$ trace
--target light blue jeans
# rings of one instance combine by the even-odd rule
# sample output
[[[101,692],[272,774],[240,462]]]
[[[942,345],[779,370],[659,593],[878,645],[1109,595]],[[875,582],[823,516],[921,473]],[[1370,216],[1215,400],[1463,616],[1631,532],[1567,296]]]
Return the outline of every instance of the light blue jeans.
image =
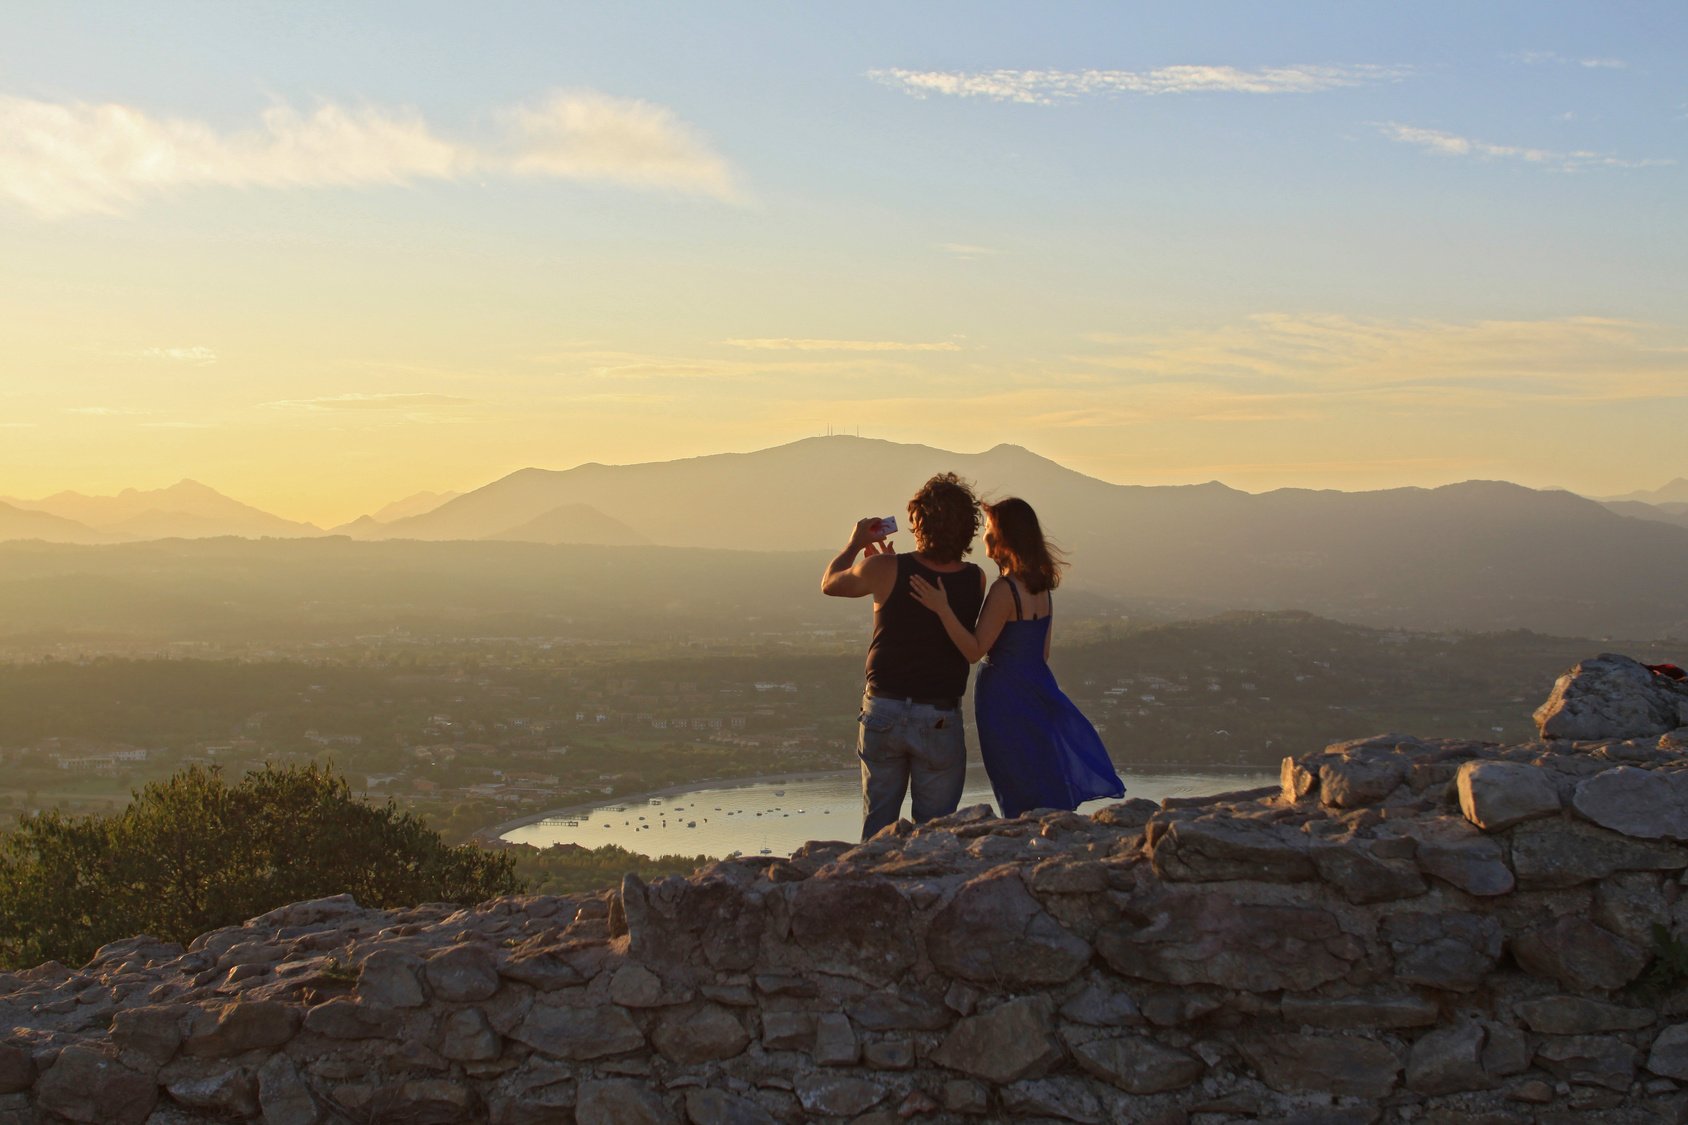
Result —
[[[861,767],[864,818],[862,838],[866,840],[899,818],[905,794],[912,793],[912,818],[916,823],[956,811],[964,787],[966,767],[965,740],[961,709],[943,710],[924,704],[864,696],[859,720],[858,751]]]

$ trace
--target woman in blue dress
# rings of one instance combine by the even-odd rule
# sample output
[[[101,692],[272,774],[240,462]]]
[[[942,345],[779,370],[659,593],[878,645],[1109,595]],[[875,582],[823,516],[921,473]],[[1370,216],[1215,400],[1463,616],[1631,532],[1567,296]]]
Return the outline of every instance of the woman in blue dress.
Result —
[[[989,588],[975,630],[969,631],[950,608],[941,580],[935,585],[918,576],[911,578],[911,593],[918,602],[939,615],[952,642],[970,662],[984,661],[975,685],[975,714],[981,754],[1003,817],[1013,817],[1037,808],[1074,810],[1082,801],[1124,795],[1123,785],[1096,730],[1058,686],[1047,663],[1051,640],[1051,591],[1059,582],[1064,561],[1047,543],[1033,508],[1020,498],[983,505],[986,516],[985,545],[988,556],[1002,573]]]

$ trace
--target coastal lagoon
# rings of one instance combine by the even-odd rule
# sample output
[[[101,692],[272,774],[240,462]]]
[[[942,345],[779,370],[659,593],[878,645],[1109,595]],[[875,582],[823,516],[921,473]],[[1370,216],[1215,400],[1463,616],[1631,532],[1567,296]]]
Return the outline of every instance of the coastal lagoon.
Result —
[[[650,856],[668,854],[725,856],[733,853],[787,855],[809,840],[858,840],[861,828],[861,798],[857,771],[760,779],[606,802],[602,805],[554,813],[504,832],[503,840],[543,847],[566,842],[591,847],[613,844]],[[1251,769],[1223,770],[1209,768],[1175,772],[1122,772],[1127,797],[1158,801],[1171,796],[1194,796],[1277,784],[1277,773]],[[988,780],[981,764],[971,764],[961,805],[995,804]],[[1079,807],[1084,813],[1114,802],[1103,799]]]

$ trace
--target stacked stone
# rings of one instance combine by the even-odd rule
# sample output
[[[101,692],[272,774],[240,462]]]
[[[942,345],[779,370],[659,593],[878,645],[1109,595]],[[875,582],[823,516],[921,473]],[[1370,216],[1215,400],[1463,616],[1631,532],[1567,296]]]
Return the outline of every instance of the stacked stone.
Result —
[[[1680,1122],[1688,1119],[1688,988],[1682,978],[1642,982],[1658,951],[1655,930],[1688,944],[1688,731],[1592,742],[1545,741],[1513,746],[1383,735],[1284,761],[1281,787],[1194,800],[1128,801],[1087,816],[1057,811],[999,820],[983,805],[918,827],[900,821],[865,844],[812,843],[788,858],[745,858],[596,896],[503,898],[472,909],[365,910],[345,896],[287,907],[180,947],[142,938],[112,944],[77,971],[53,963],[1,979],[0,1125],[41,1120],[124,1123],[259,1120],[276,1125],[355,1121],[543,1123],[1043,1120],[1086,1122]]]

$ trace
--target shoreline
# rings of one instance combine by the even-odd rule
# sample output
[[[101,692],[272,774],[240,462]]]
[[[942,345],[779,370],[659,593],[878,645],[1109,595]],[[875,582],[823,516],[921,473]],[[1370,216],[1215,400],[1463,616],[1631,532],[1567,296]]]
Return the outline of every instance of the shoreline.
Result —
[[[613,804],[631,805],[648,802],[652,798],[663,798],[708,790],[746,788],[752,786],[839,776],[859,776],[859,769],[845,769],[771,773],[744,777],[680,783],[660,789],[618,796],[608,796],[592,801],[522,815],[470,834],[470,840],[484,840],[504,843],[503,836],[510,831],[549,819],[573,816]],[[1157,770],[1197,770],[1216,773],[1233,772],[1241,774],[1270,771],[1264,767],[1224,764],[1169,763],[1157,766]],[[1130,770],[1120,770],[1121,778],[1128,778]]]

